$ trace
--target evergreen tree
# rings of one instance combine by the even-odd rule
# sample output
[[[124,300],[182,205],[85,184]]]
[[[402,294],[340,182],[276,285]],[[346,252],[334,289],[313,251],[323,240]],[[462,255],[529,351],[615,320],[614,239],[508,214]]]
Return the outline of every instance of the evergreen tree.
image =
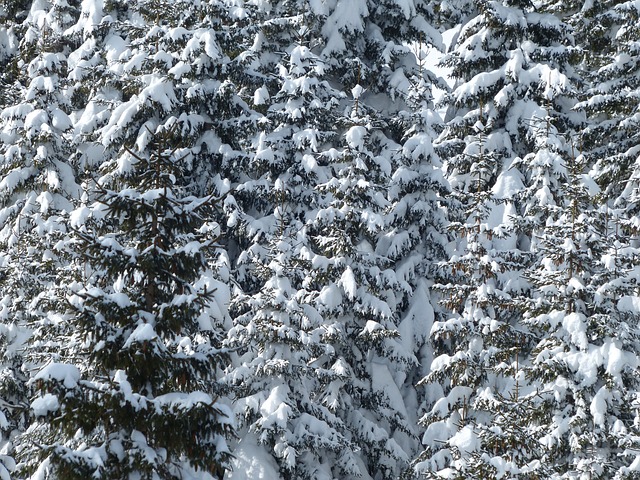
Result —
[[[0,293],[2,306],[0,317],[1,408],[2,451],[0,474],[6,479],[14,465],[16,435],[24,430],[30,421],[26,383],[33,366],[23,355],[24,343],[31,334],[30,325],[40,320],[55,303],[50,292],[56,284],[64,281],[64,242],[66,231],[65,213],[73,209],[73,201],[81,195],[75,169],[69,161],[71,153],[71,106],[68,93],[68,54],[74,46],[64,32],[76,20],[78,12],[75,7],[64,2],[5,2],[0,10],[2,20],[0,58],[4,66],[1,76],[2,94],[0,102],[0,243],[2,250]]]
[[[412,452],[413,432],[400,387],[415,356],[398,340],[399,300],[395,292],[401,292],[401,284],[385,251],[376,251],[385,225],[384,213],[389,204],[383,192],[390,171],[388,141],[381,131],[376,128],[366,105],[358,104],[357,92],[350,116],[343,119],[345,145],[339,150],[328,150],[321,159],[336,175],[317,187],[322,196],[322,204],[309,224],[311,250],[317,258],[303,283],[306,291],[302,295],[306,302],[313,305],[323,317],[333,355],[323,360],[323,365],[337,374],[338,378],[328,380],[317,395],[344,423],[352,441],[361,451],[358,462],[344,473],[351,475],[377,474],[383,478],[395,478],[405,468]]]
[[[429,338],[435,316],[432,287],[439,274],[437,264],[447,257],[446,246],[448,242],[446,209],[452,207],[449,184],[444,177],[438,149],[434,144],[444,125],[439,113],[435,111],[432,90],[434,84],[446,90],[444,83],[423,66],[424,45],[420,40],[415,46],[416,66],[406,72],[407,79],[402,95],[405,105],[390,122],[390,127],[401,132],[401,144],[389,148],[395,153],[391,156],[391,173],[387,196],[390,205],[386,208],[385,225],[376,245],[376,252],[385,252],[398,281],[398,287],[394,292],[396,307],[399,317],[397,327],[403,348],[416,356],[397,377],[406,377],[398,382],[410,419],[412,439],[418,437],[417,423],[420,409],[443,393],[438,385],[416,388],[414,387],[427,373],[432,360],[432,349]],[[411,445],[412,455],[417,455],[416,445]]]
[[[573,52],[583,51],[586,80],[593,82],[577,107],[592,115],[594,120],[582,130],[560,106],[567,86],[550,90],[542,114],[536,116],[538,150],[524,157],[523,164],[528,166],[524,223],[530,234],[533,261],[527,275],[533,286],[530,299],[524,303],[525,321],[538,340],[524,368],[530,383],[525,399],[529,407],[530,436],[543,446],[542,457],[551,469],[547,476],[603,478],[625,478],[632,475],[636,433],[634,423],[635,413],[626,407],[637,391],[634,355],[637,333],[631,311],[621,299],[630,294],[628,276],[633,264],[626,252],[629,229],[625,227],[624,210],[609,210],[617,197],[617,206],[625,204],[620,195],[625,189],[629,160],[615,155],[630,146],[613,128],[621,118],[611,106],[616,102],[602,97],[618,90],[614,85],[606,86],[607,57],[616,49],[616,41],[610,35],[620,18],[615,2],[585,3],[579,11],[567,5],[550,7],[574,25],[578,45]],[[602,187],[601,193],[590,178],[596,179]],[[590,360],[591,370],[582,368]]]
[[[614,202],[623,194],[629,180],[635,172],[635,164],[638,157],[640,140],[637,133],[638,111],[636,99],[640,86],[637,73],[640,66],[637,43],[640,9],[632,2],[613,1],[598,3],[598,10],[594,13],[592,38],[596,39],[587,46],[590,87],[586,92],[584,100],[578,105],[588,113],[591,120],[583,135],[583,149],[587,152],[590,162],[594,164],[590,173],[602,187],[607,198]],[[621,198],[618,202],[626,202]]]
[[[282,478],[332,478],[331,470],[352,447],[338,418],[325,406],[314,401],[320,380],[336,374],[313,362],[330,350],[322,324],[322,317],[309,305],[301,302],[298,293],[311,263],[308,258],[309,240],[306,234],[305,221],[317,203],[312,184],[327,176],[313,156],[336,135],[330,130],[331,111],[337,94],[322,77],[323,67],[321,60],[304,45],[295,45],[279,65],[280,90],[269,96],[266,85],[259,88],[254,95],[255,108],[266,107],[265,126],[270,127],[259,135],[251,164],[254,177],[238,185],[234,193],[246,213],[241,217],[247,231],[252,233],[252,243],[239,258],[240,278],[246,293],[237,295],[232,304],[236,325],[229,333],[229,344],[239,349],[238,365],[230,375],[237,397],[237,413],[246,430],[240,430],[239,451],[243,457],[256,454],[248,451],[256,441],[276,460]]]
[[[68,308],[56,318],[51,317],[39,327],[58,336],[51,353],[52,361],[39,370],[32,382],[36,394],[30,405],[38,419],[25,434],[25,448],[21,452],[23,472],[53,478],[220,478],[230,456],[225,439],[231,433],[231,412],[218,401],[217,370],[225,359],[217,346],[223,315],[224,284],[216,281],[208,263],[208,251],[215,248],[219,227],[209,221],[215,199],[189,196],[181,182],[186,170],[186,157],[176,158],[175,118],[149,132],[149,146],[140,152],[124,149],[121,155],[103,167],[103,176],[97,184],[97,202],[91,209],[92,218],[76,228],[77,268],[84,270],[83,278],[69,286]],[[42,353],[43,342],[31,345]]]
[[[516,213],[508,199],[487,189],[486,180],[496,161],[495,146],[484,132],[484,126],[478,121],[476,134],[466,150],[475,171],[475,183],[469,180],[469,191],[461,197],[463,207],[467,201],[464,221],[451,223],[450,228],[461,237],[448,261],[442,263],[450,283],[437,284],[435,288],[451,314],[434,323],[431,333],[435,351],[430,373],[421,382],[426,385],[437,384],[444,390],[443,397],[436,400],[421,421],[427,428],[423,441],[427,449],[417,458],[415,471],[430,478],[439,478],[449,469],[456,478],[494,476],[506,473],[516,474],[531,461],[526,455],[513,455],[514,442],[523,440],[521,420],[517,415],[519,382],[518,356],[525,340],[519,324],[513,298],[523,286],[516,280],[525,255],[518,248],[509,217]]]
[[[535,227],[522,221],[533,198],[526,196],[530,164],[539,148],[540,126],[547,114],[557,116],[559,129],[564,132],[579,125],[580,117],[570,111],[576,75],[570,63],[572,38],[569,27],[554,16],[528,2],[498,2],[481,1],[447,3],[443,13],[463,23],[451,52],[441,60],[457,83],[448,98],[447,127],[437,143],[457,202],[449,208],[450,229],[459,239],[452,243],[448,261],[442,263],[442,281],[437,287],[443,304],[451,313],[441,316],[431,330],[435,354],[430,373],[422,382],[426,385],[438,385],[444,389],[443,398],[432,400],[422,420],[427,429],[423,439],[426,449],[415,462],[414,471],[431,478],[450,476],[454,478],[545,475],[545,466],[538,461],[541,449],[527,441],[529,422],[528,386],[523,374],[529,350],[535,338],[522,322],[518,298],[526,294],[530,287],[522,278],[522,273],[533,258],[529,251]]]
[[[245,8],[246,19],[260,26],[253,43],[245,41],[246,50],[237,56],[248,66],[244,81],[255,111],[265,114],[257,131],[242,131],[242,138],[251,145],[249,158],[240,154],[235,159],[246,163],[230,178],[239,178],[232,191],[242,230],[238,230],[237,277],[244,291],[237,297],[236,325],[229,342],[243,345],[240,368],[229,377],[247,381],[247,390],[237,389],[240,395],[252,394],[239,402],[240,414],[251,431],[274,456],[282,475],[330,475],[348,479],[354,476],[396,478],[416,451],[417,440],[411,412],[417,402],[411,385],[418,367],[413,350],[422,347],[421,340],[397,341],[397,327],[425,268],[422,264],[402,270],[405,250],[397,251],[384,230],[394,221],[402,222],[398,213],[388,215],[392,203],[385,198],[396,148],[403,139],[405,123],[392,125],[392,116],[405,108],[404,97],[409,95],[407,77],[417,75],[419,68],[406,42],[416,40],[439,45],[439,35],[426,22],[433,13],[425,2],[404,6],[394,3],[359,2],[356,6],[338,2],[283,2]],[[286,423],[273,424],[271,410],[261,408],[275,387],[290,410]],[[316,438],[305,427],[304,411],[324,422],[331,442],[308,453]],[[296,445],[305,453],[285,458],[284,446]],[[427,74],[418,88],[427,97],[431,78]],[[285,327],[291,338],[282,339],[269,332]],[[412,231],[411,248],[420,249],[417,231]],[[264,371],[265,362],[278,363],[282,369]],[[307,338],[324,324],[323,328],[302,346],[295,338]],[[421,336],[412,332],[411,319],[404,326],[408,337]],[[339,291],[345,307],[334,306]],[[407,263],[427,263],[413,256]],[[366,333],[367,319],[376,332]],[[308,321],[300,321],[299,306]],[[314,473],[313,463],[325,466]],[[306,396],[315,400],[311,411]],[[388,258],[387,248],[393,251],[394,259]],[[403,394],[413,398],[407,406]],[[377,109],[381,101],[390,108]],[[382,382],[391,386],[382,393]],[[350,353],[356,341],[358,353]],[[403,285],[396,277],[406,277]]]
[[[537,391],[531,393],[532,408],[535,413],[530,435],[544,447],[543,459],[552,467],[552,474],[574,478],[585,476],[592,478],[626,478],[630,474],[628,454],[632,456],[637,437],[636,414],[629,406],[637,391],[636,373],[638,366],[635,353],[638,335],[633,309],[625,305],[630,302],[628,273],[633,267],[621,246],[621,237],[608,222],[581,179],[583,156],[568,159],[568,180],[562,188],[564,202],[549,209],[547,220],[536,247],[538,261],[527,274],[534,288],[525,319],[539,338],[525,371]]]
[[[329,407],[317,401],[319,385],[339,375],[317,363],[331,352],[322,318],[312,306],[302,303],[298,290],[308,263],[301,261],[300,245],[304,242],[303,235],[295,235],[288,226],[270,249],[266,262],[257,268],[265,282],[260,292],[250,297],[239,296],[236,301],[244,303],[246,312],[236,318],[236,327],[230,331],[230,344],[242,346],[241,366],[233,370],[232,377],[238,398],[236,407],[241,421],[247,428],[240,432],[241,439],[237,450],[242,457],[254,456],[257,443],[276,459],[280,478],[323,479],[333,478],[332,470],[340,472],[341,465],[348,464],[353,444],[348,438],[342,423]],[[239,461],[240,467],[248,460]]]

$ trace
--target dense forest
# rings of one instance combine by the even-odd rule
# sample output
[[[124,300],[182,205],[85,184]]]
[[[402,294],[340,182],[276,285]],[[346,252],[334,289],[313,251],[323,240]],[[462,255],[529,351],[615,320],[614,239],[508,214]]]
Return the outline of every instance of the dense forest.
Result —
[[[629,479],[640,478],[640,6],[639,0],[0,0],[0,479],[65,480],[180,480]]]

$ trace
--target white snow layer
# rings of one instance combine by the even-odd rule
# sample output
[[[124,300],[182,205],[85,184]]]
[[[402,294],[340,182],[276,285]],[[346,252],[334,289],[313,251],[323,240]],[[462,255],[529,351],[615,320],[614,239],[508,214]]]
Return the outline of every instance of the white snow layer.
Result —
[[[41,380],[48,381],[53,380],[62,383],[66,389],[74,389],[80,379],[80,371],[76,366],[68,364],[58,363],[50,363],[39,371],[33,380]]]
[[[246,435],[239,443],[233,452],[234,456],[232,463],[233,467],[232,471],[226,473],[225,480],[278,480],[282,477],[279,474],[277,465],[271,454],[262,446],[258,445],[255,438],[251,435]]]

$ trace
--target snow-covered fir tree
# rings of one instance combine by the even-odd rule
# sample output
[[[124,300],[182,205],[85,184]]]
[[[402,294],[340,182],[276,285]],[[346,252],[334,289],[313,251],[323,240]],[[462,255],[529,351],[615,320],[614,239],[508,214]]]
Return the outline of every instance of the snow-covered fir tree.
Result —
[[[344,423],[355,449],[359,450],[355,463],[340,466],[344,478],[365,475],[395,478],[406,467],[412,447],[410,420],[397,382],[407,378],[403,374],[414,359],[413,353],[404,350],[404,346],[397,338],[398,308],[396,292],[401,292],[401,285],[385,252],[376,251],[384,223],[384,214],[388,204],[383,188],[390,171],[386,138],[372,123],[372,118],[364,112],[366,107],[354,101],[352,116],[344,118],[344,147],[324,152],[320,160],[336,173],[333,177],[317,187],[322,197],[322,203],[309,227],[314,268],[309,271],[304,281],[305,291],[302,296],[305,302],[314,305],[323,318],[332,354],[323,359],[322,366],[337,373],[336,379],[329,378],[318,394],[320,400],[332,410]]]
[[[578,124],[579,117],[570,111],[576,76],[570,62],[572,36],[568,26],[529,2],[481,2],[453,2],[444,12],[462,24],[450,52],[443,59],[456,83],[448,98],[447,127],[438,144],[445,162],[447,177],[459,203],[449,209],[452,233],[458,238],[452,245],[449,260],[443,263],[443,281],[438,287],[442,303],[454,313],[445,315],[432,327],[432,339],[436,356],[424,386],[439,384],[444,390],[443,398],[433,402],[423,419],[426,449],[415,462],[416,473],[435,478],[450,475],[461,478],[504,475],[544,475],[537,460],[542,452],[536,445],[516,447],[527,440],[528,408],[522,399],[527,391],[522,372],[533,337],[521,320],[518,297],[527,293],[529,286],[521,274],[532,259],[530,251],[532,227],[522,228],[522,218],[528,201],[526,187],[531,162],[539,148],[540,127],[547,115],[559,113],[562,132]]]
[[[525,366],[526,374],[535,390],[529,393],[533,418],[528,432],[544,449],[542,458],[551,469],[549,476],[564,476],[570,478],[627,478],[633,469],[637,437],[637,415],[631,405],[637,394],[637,361],[635,353],[638,335],[629,282],[635,267],[630,257],[631,251],[623,247],[625,239],[621,225],[605,206],[600,209],[595,194],[598,189],[579,172],[585,171],[584,157],[565,152],[565,180],[560,188],[561,198],[554,201],[550,195],[546,196],[545,227],[538,232],[535,248],[536,261],[526,274],[533,286],[524,319],[538,339],[532,351],[530,363]]]
[[[6,2],[2,7],[2,59],[3,64],[0,124],[0,241],[2,251],[0,293],[2,304],[0,326],[1,349],[2,431],[2,462],[4,467],[13,467],[15,462],[6,456],[14,456],[14,437],[25,428],[29,420],[26,383],[33,365],[25,361],[23,349],[33,323],[38,322],[55,303],[50,291],[65,279],[64,266],[66,261],[63,244],[66,229],[65,212],[72,210],[74,200],[80,197],[77,173],[68,160],[71,155],[72,122],[70,116],[72,109],[68,91],[68,55],[74,45],[64,32],[76,20],[79,11],[65,2]],[[3,476],[9,474],[0,467]]]
[[[640,59],[638,49],[638,21],[640,9],[634,2],[613,1],[598,3],[599,10],[593,21],[594,26],[592,36],[596,40],[586,49],[589,60],[587,64],[590,86],[579,106],[587,112],[591,121],[583,135],[583,147],[593,165],[590,173],[602,187],[607,198],[612,202],[616,202],[627,186],[627,182],[636,172],[635,164],[639,155],[638,118],[639,113],[636,99],[640,86],[638,79],[638,70],[640,66]],[[626,202],[622,197],[619,202]]]
[[[450,187],[444,176],[439,152],[434,143],[443,128],[442,118],[435,110],[432,89],[434,85],[446,90],[446,84],[423,66],[425,49],[434,48],[422,38],[415,44],[416,65],[402,73],[406,80],[397,85],[405,105],[390,121],[390,126],[402,133],[398,145],[390,148],[395,151],[391,158],[391,175],[388,181],[388,206],[386,211],[384,228],[376,246],[376,252],[385,252],[397,277],[399,290],[394,292],[399,317],[398,330],[404,349],[416,357],[401,375],[407,376],[399,384],[413,427],[411,433],[414,439],[420,431],[416,428],[419,412],[425,401],[429,403],[440,396],[442,392],[438,385],[432,385],[428,388],[414,386],[427,374],[432,360],[432,350],[429,337],[435,314],[431,289],[438,272],[437,263],[447,258],[446,246],[448,242],[446,209],[451,206]],[[437,44],[438,38],[430,40],[430,44]]]
[[[427,428],[423,439],[426,449],[417,460],[414,467],[417,473],[428,477],[439,478],[450,470],[456,478],[493,476],[505,471],[515,473],[527,459],[512,455],[512,433],[520,426],[507,423],[520,421],[516,415],[509,416],[509,408],[517,404],[511,396],[518,395],[517,360],[522,339],[512,296],[521,288],[517,281],[518,270],[522,268],[523,255],[517,244],[517,237],[510,231],[509,216],[516,212],[503,192],[492,193],[483,177],[488,177],[500,155],[496,156],[492,138],[486,135],[482,123],[478,122],[475,127],[477,133],[469,138],[470,142],[465,152],[473,162],[474,178],[469,178],[468,191],[461,193],[458,206],[466,210],[461,222],[452,222],[450,227],[459,238],[450,259],[442,264],[444,271],[442,277],[450,282],[435,285],[442,303],[451,313],[442,316],[430,329],[435,350],[430,372],[422,382],[428,389],[436,385],[443,389],[443,397],[436,399],[421,421]]]
[[[332,471],[352,455],[353,444],[349,440],[342,424],[330,408],[317,401],[316,393],[320,384],[338,376],[335,372],[318,365],[318,360],[332,353],[322,318],[312,306],[301,303],[298,290],[308,263],[300,260],[300,246],[305,240],[286,227],[281,238],[276,237],[268,252],[266,265],[259,267],[265,282],[260,292],[249,298],[239,297],[245,304],[246,313],[238,317],[236,327],[230,331],[231,344],[242,346],[241,366],[234,369],[231,379],[235,385],[236,407],[240,422],[247,427],[239,432],[241,439],[236,450],[239,457],[234,468],[246,469],[259,458],[268,458],[263,467],[266,476],[285,478],[318,479],[333,478]]]
[[[232,192],[242,218],[245,251],[238,257],[238,277],[245,292],[236,300],[241,314],[229,340],[235,344],[240,336],[247,353],[239,359],[243,365],[229,376],[237,383],[243,378],[251,395],[239,401],[238,408],[251,431],[273,455],[282,474],[350,476],[393,478],[399,475],[417,449],[414,413],[416,397],[412,387],[418,367],[413,350],[422,348],[424,337],[419,316],[411,315],[405,326],[407,342],[392,340],[414,290],[421,289],[423,301],[429,298],[419,277],[427,268],[419,235],[429,227],[414,230],[403,222],[400,204],[393,214],[385,189],[390,180],[391,162],[405,139],[403,128],[411,129],[408,112],[402,122],[391,121],[411,92],[408,77],[417,77],[419,67],[407,42],[421,39],[424,44],[440,44],[439,35],[426,21],[432,14],[427,4],[321,3],[284,2],[247,8],[246,18],[259,19],[260,30],[242,57],[249,68],[248,93],[256,111],[264,113],[256,133],[248,132],[254,155],[237,175],[240,180]],[[268,394],[275,387],[291,410],[287,424],[273,425],[271,410],[259,406],[273,403]],[[308,453],[309,445],[317,445],[314,430],[298,427],[311,421],[300,414],[306,412],[325,423],[331,441]],[[398,229],[411,229],[409,244],[398,248],[384,230],[394,222]],[[431,79],[424,71],[424,79],[415,86],[415,95],[430,98]],[[306,338],[323,324],[327,332],[303,345],[293,342],[300,335]],[[266,335],[281,325],[273,317],[286,324],[290,340]],[[420,169],[420,162],[433,160],[416,154],[410,169]],[[376,332],[357,335],[371,319]],[[418,133],[431,127],[423,126],[411,136],[415,144],[425,140]],[[382,377],[397,384],[382,394]],[[362,341],[356,357],[349,352],[352,341]],[[266,362],[279,362],[281,369],[265,371]],[[300,315],[295,305],[303,306],[305,322],[293,322]],[[294,457],[294,444],[306,453]],[[393,199],[400,202],[419,203],[419,199]],[[304,395],[314,399],[314,412]],[[358,378],[355,390],[349,375]],[[331,303],[343,297],[344,306]],[[368,304],[380,302],[380,311]],[[411,397],[408,408],[402,395]],[[387,250],[395,252],[386,261]],[[284,309],[285,298],[292,311]],[[281,277],[290,270],[292,278]]]
[[[246,468],[248,457],[258,457],[257,449],[276,459],[263,466],[276,465],[268,475],[279,475],[283,478],[331,478],[331,468],[344,453],[352,448],[339,421],[329,409],[314,400],[320,379],[336,374],[314,364],[314,360],[331,350],[326,341],[321,316],[310,306],[300,302],[297,293],[311,264],[307,254],[309,241],[306,237],[305,218],[313,211],[315,202],[313,188],[319,177],[326,180],[327,173],[316,163],[315,155],[335,134],[331,129],[332,108],[337,94],[323,78],[323,62],[305,46],[297,44],[283,58],[279,66],[280,90],[269,95],[266,85],[256,89],[253,105],[266,107],[265,119],[259,123],[268,129],[258,134],[251,171],[233,192],[246,212],[241,220],[251,243],[238,260],[244,294],[239,294],[232,303],[236,325],[229,333],[229,344],[239,349],[238,365],[229,375],[236,397],[236,410],[245,430],[240,430],[238,469]]]
[[[67,310],[41,320],[40,327],[48,332],[43,342],[37,335],[31,345],[32,355],[50,354],[50,362],[43,366],[31,381],[35,394],[31,404],[36,420],[26,432],[21,454],[23,471],[48,478],[130,478],[133,474],[143,478],[221,478],[230,456],[225,439],[232,430],[231,411],[218,401],[217,371],[224,367],[224,357],[217,346],[224,315],[225,287],[209,268],[209,251],[216,248],[219,226],[209,221],[215,199],[190,196],[182,184],[187,164],[185,156],[175,157],[177,120],[173,118],[149,131],[150,143],[142,152],[124,148],[120,156],[103,166],[103,177],[96,182],[97,202],[91,207],[82,207],[72,214],[78,267],[83,277],[69,286]]]

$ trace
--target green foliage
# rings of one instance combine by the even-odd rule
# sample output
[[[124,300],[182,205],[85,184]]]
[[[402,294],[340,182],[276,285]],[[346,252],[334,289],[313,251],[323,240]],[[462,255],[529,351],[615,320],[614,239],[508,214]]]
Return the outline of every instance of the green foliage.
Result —
[[[64,323],[45,327],[57,335],[57,343],[68,347],[57,354],[60,362],[45,365],[32,381],[36,396],[31,405],[38,420],[26,434],[33,444],[21,452],[25,472],[34,472],[43,461],[58,478],[124,478],[136,472],[144,478],[174,478],[194,469],[218,478],[231,458],[224,439],[231,434],[230,412],[216,400],[219,393],[215,372],[225,357],[216,346],[215,332],[201,329],[201,317],[215,297],[215,283],[208,268],[211,250],[216,248],[218,226],[208,220],[215,205],[212,197],[199,198],[187,195],[179,180],[185,177],[185,157],[176,157],[176,122],[149,131],[149,153],[126,149],[118,160],[105,166],[102,181],[96,185],[94,220],[73,231],[76,263],[93,274],[70,286]]]

